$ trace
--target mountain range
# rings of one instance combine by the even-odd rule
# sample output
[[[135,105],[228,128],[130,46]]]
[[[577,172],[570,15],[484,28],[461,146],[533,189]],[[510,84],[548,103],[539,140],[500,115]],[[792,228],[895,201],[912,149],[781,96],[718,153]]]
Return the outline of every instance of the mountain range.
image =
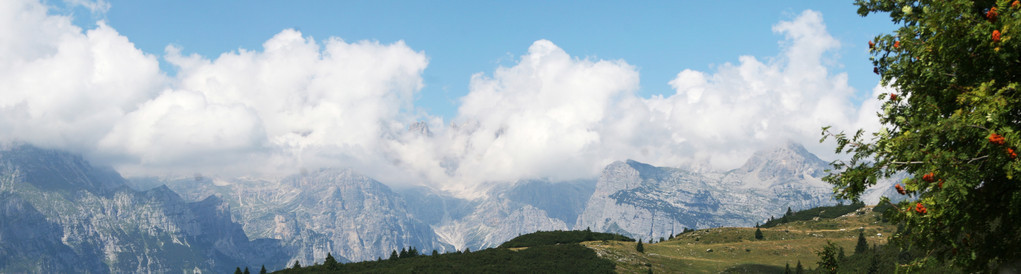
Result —
[[[477,250],[496,246],[516,236],[537,231],[581,229],[619,233],[633,238],[654,239],[675,234],[686,228],[704,228],[724,226],[749,226],[783,214],[788,207],[796,210],[838,203],[831,198],[832,186],[821,180],[829,165],[794,142],[754,153],[743,166],[729,171],[659,167],[630,160],[610,163],[596,179],[565,181],[535,179],[493,184],[478,198],[463,198],[428,187],[392,188],[350,169],[325,169],[301,172],[281,179],[239,178],[210,178],[199,175],[177,178],[123,178],[110,168],[94,167],[77,155],[25,145],[10,145],[0,149],[0,197],[0,272],[167,272],[228,271],[236,266],[266,265],[268,269],[279,269],[296,260],[306,265],[323,260],[328,252],[340,261],[360,261],[387,258],[392,251],[410,247],[423,251]],[[875,203],[881,195],[891,196],[893,178],[867,190],[866,203]]]

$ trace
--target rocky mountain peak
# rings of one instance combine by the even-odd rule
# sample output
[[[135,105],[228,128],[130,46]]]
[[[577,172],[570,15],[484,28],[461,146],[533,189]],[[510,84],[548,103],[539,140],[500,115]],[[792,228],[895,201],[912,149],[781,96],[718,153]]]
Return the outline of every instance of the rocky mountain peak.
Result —
[[[408,131],[419,136],[432,137],[433,135],[427,123],[420,121],[412,124],[408,126]]]
[[[764,180],[768,180],[778,178],[802,178],[806,175],[813,177],[820,177],[825,175],[825,170],[829,164],[820,159],[815,155],[805,149],[802,145],[789,141],[780,145],[767,149],[756,152],[747,160],[745,164],[734,171],[744,173],[757,173],[759,179]]]
[[[82,156],[62,151],[41,148],[26,144],[6,145],[0,151],[0,165],[10,165],[17,166],[22,180],[43,189],[52,190],[68,190],[73,191],[84,190],[101,195],[109,194],[118,189],[125,187],[125,180],[115,171],[109,167],[94,167],[86,160]]]

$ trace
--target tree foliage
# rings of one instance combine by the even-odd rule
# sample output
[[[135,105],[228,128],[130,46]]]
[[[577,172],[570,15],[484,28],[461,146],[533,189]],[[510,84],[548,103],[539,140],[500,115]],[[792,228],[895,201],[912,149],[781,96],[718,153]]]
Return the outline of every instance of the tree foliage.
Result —
[[[862,229],[863,230],[859,230],[859,235],[855,249],[856,254],[864,252],[868,250],[868,245],[867,240],[864,235],[864,230]]]
[[[820,258],[818,262],[818,271],[825,273],[837,273],[838,269],[838,246],[834,243],[827,241],[827,243],[822,250],[817,252]]]
[[[877,36],[869,45],[875,70],[892,92],[880,95],[884,109],[879,115],[883,127],[870,135],[859,129],[853,134],[835,133],[827,127],[823,129],[823,140],[832,137],[836,142],[836,152],[850,155],[848,161],[834,161],[837,171],[824,179],[834,184],[838,199],[857,200],[865,190],[881,179],[900,172],[911,175],[895,188],[901,195],[908,195],[908,199],[897,204],[888,217],[905,227],[891,239],[903,247],[914,246],[927,254],[906,266],[917,267],[933,262],[949,261],[969,271],[990,271],[1002,265],[1016,263],[1021,255],[1021,211],[1021,183],[1017,178],[1021,163],[1015,154],[1021,143],[1021,97],[1018,93],[1018,78],[1021,73],[1021,46],[1013,36],[1021,29],[1021,3],[1015,0],[979,1],[962,0],[920,1],[885,0],[857,0],[858,13],[863,16],[873,13],[887,14],[899,27],[891,33]]]

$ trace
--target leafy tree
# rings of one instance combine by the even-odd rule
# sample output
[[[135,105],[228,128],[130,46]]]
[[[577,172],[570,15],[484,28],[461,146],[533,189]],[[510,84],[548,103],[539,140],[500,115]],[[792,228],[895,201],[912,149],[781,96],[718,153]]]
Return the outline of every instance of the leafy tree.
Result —
[[[862,129],[853,134],[835,133],[828,127],[823,129],[823,139],[835,138],[837,152],[849,154],[849,159],[832,163],[837,171],[824,179],[835,185],[836,198],[858,200],[865,189],[900,171],[911,175],[896,187],[900,195],[911,195],[887,214],[891,221],[904,225],[905,229],[895,234],[891,241],[904,247],[911,246],[927,254],[907,265],[914,268],[937,262],[950,262],[970,272],[988,272],[1021,257],[1021,221],[1021,181],[1021,159],[1017,159],[1017,151],[1021,146],[1021,95],[1019,88],[1021,45],[1013,36],[1021,27],[1021,2],[1008,0],[956,0],[934,1],[856,0],[859,14],[885,13],[900,27],[891,33],[877,36],[870,44],[871,59],[883,85],[891,86],[892,92],[880,95],[884,110],[879,115],[883,128],[867,136]]]
[[[860,231],[857,243],[855,249],[855,254],[858,254],[867,251],[868,247],[868,244],[866,239],[864,236],[863,230],[860,230]]]
[[[266,274],[267,272],[267,271],[264,265],[263,264],[259,273],[262,274]]]
[[[644,247],[641,239],[639,239],[637,244],[636,246],[636,250],[641,253],[644,253]]]
[[[835,243],[828,241],[823,250],[816,252],[820,256],[820,260],[818,262],[819,267],[818,270],[827,273],[837,273],[838,266],[838,262],[837,258],[838,254],[838,248]]]

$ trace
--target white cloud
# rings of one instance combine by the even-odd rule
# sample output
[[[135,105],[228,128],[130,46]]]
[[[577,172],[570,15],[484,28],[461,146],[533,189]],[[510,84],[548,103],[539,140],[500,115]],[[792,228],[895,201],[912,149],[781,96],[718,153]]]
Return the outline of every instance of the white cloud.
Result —
[[[824,125],[845,126],[853,122],[857,111],[849,100],[855,91],[847,83],[847,77],[845,73],[832,74],[826,64],[826,58],[839,47],[839,42],[827,33],[820,13],[806,10],[792,21],[784,21],[774,26],[773,31],[784,35],[780,55],[765,62],[750,56],[741,56],[737,64],[723,64],[713,73],[683,70],[670,84],[677,93],[668,97],[656,97],[645,100],[651,112],[653,123],[646,126],[669,128],[674,138],[663,138],[665,146],[659,149],[670,151],[670,155],[694,155],[698,161],[709,161],[718,168],[731,168],[740,165],[754,150],[789,139],[817,148],[820,129]],[[671,160],[658,160],[670,165]]]
[[[93,13],[104,13],[108,11],[110,7],[110,3],[105,0],[97,0],[93,1],[87,0],[63,0],[71,6],[81,6],[89,10]]]
[[[478,127],[462,133],[468,135],[454,140],[453,145],[466,148],[457,155],[460,160],[458,175],[469,181],[496,180],[512,180],[523,177],[540,176],[566,177],[589,176],[599,169],[590,152],[599,151],[604,133],[600,129],[607,116],[610,106],[625,98],[633,97],[633,92],[638,89],[638,73],[634,67],[622,61],[589,60],[575,59],[549,41],[541,40],[532,44],[527,54],[513,67],[497,69],[491,78],[477,73],[472,78],[470,86],[471,92],[463,98],[459,113],[459,120],[479,123]]]
[[[0,90],[4,91],[0,99],[0,141],[28,141],[45,146],[67,148],[82,151],[90,151],[98,140],[126,113],[132,111],[165,84],[165,78],[159,70],[156,58],[137,49],[130,41],[102,22],[96,28],[83,33],[81,29],[73,25],[67,17],[47,15],[46,7],[36,2],[22,1],[4,1],[0,6]]]
[[[102,144],[112,149],[129,144],[124,152],[129,155],[141,156],[140,167],[158,167],[163,160],[173,164],[167,168],[200,169],[209,165],[200,161],[184,167],[177,165],[189,158],[213,155],[229,158],[243,158],[256,151],[266,155],[238,163],[247,166],[272,166],[271,171],[294,172],[301,167],[316,167],[381,161],[383,137],[400,127],[398,121],[403,120],[402,109],[410,109],[413,93],[422,87],[421,73],[427,65],[427,59],[422,53],[413,51],[402,42],[386,45],[366,41],[347,43],[334,37],[321,44],[295,30],[284,30],[264,43],[262,51],[243,50],[223,54],[212,61],[196,55],[182,56],[177,47],[168,47],[166,60],[179,67],[174,91],[164,92],[119,123]],[[343,159],[335,154],[345,155],[351,159]],[[276,159],[272,165],[268,159]]]

